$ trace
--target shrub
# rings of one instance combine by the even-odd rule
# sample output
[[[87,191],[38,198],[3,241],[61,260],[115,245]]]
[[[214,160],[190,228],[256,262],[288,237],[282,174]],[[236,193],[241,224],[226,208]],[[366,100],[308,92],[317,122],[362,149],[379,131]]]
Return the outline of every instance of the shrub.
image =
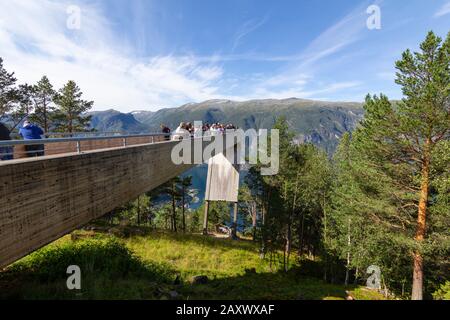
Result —
[[[433,298],[436,300],[450,300],[450,281],[446,281],[445,283],[440,286],[438,290],[436,290],[433,294]]]

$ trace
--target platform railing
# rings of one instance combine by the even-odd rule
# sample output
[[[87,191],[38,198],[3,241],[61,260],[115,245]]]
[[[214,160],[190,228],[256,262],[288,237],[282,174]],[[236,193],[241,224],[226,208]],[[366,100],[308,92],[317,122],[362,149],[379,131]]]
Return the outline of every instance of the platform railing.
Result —
[[[80,136],[76,137],[50,138],[30,140],[10,140],[0,141],[0,159],[9,160],[12,158],[22,158],[30,156],[50,155],[75,152],[78,153],[100,149],[105,149],[117,147],[124,147],[134,145],[153,143],[167,140],[168,134],[162,133],[149,133],[147,134],[127,134],[129,135],[118,134],[106,136],[84,137]],[[26,146],[36,146],[31,150],[27,150]]]

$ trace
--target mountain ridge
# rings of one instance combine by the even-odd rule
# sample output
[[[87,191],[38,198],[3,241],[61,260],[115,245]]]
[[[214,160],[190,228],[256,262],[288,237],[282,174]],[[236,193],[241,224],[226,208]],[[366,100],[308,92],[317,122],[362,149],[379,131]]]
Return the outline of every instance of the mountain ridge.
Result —
[[[92,127],[100,131],[120,131],[126,133],[133,133],[156,132],[160,131],[160,124],[165,124],[174,130],[181,121],[194,121],[232,123],[245,130],[250,128],[259,129],[271,129],[277,118],[284,116],[289,126],[295,133],[295,140],[299,143],[310,142],[324,149],[331,154],[335,149],[341,136],[346,132],[352,131],[363,116],[363,104],[356,102],[344,102],[322,101],[294,98],[287,99],[259,99],[244,101],[236,101],[224,99],[217,99],[209,100],[198,103],[190,103],[174,108],[164,108],[157,111],[136,110],[129,113],[122,113],[113,109],[88,113],[92,116]]]

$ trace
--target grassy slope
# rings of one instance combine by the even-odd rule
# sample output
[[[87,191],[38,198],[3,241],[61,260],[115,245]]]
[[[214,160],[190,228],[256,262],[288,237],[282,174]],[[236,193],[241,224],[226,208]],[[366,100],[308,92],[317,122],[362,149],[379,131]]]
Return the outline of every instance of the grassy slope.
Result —
[[[7,271],[0,273],[0,298],[51,299],[168,299],[171,291],[176,291],[179,299],[344,299],[346,290],[343,286],[324,283],[318,279],[300,275],[301,266],[293,265],[292,271],[285,273],[279,270],[280,265],[274,264],[270,267],[268,260],[260,260],[256,245],[248,241],[233,241],[226,239],[206,238],[199,235],[177,235],[153,232],[120,240],[109,235],[97,234],[88,239],[74,240],[67,236],[10,266]],[[66,289],[66,267],[72,264],[80,265],[82,272],[82,290],[75,292]],[[357,299],[382,299],[380,294],[359,288],[348,287]],[[196,275],[207,275],[209,279],[208,284],[192,285],[189,280]],[[181,280],[181,284],[173,284],[177,274]],[[250,269],[255,268],[256,273]]]

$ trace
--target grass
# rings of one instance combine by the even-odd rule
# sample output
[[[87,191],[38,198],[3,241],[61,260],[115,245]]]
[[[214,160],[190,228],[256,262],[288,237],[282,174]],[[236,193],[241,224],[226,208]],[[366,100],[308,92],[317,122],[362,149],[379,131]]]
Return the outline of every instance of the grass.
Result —
[[[78,231],[72,236],[66,236],[20,260],[0,273],[0,299],[206,299],[345,299],[347,289],[357,299],[383,299],[382,295],[377,292],[358,287],[347,287],[325,283],[318,278],[305,274],[304,269],[296,263],[292,264],[288,273],[282,271],[280,262],[275,259],[275,263],[270,264],[268,259],[260,259],[257,245],[249,241],[233,241],[228,239],[158,232],[141,229],[139,234],[120,239],[107,234]],[[69,265],[78,265],[82,269],[82,290],[68,290],[66,286],[66,270]],[[191,278],[199,275],[207,275],[209,280],[206,284],[191,284]]]
[[[168,264],[179,272],[182,278],[186,278],[197,275],[206,275],[211,278],[225,278],[240,275],[247,269],[255,268],[256,272],[270,272],[270,267],[266,260],[260,260],[257,247],[252,243],[248,241],[240,241],[238,242],[223,238],[204,237],[199,235],[184,235],[180,234],[176,235],[165,233],[158,233],[145,236],[133,237],[126,241],[127,246],[143,259],[149,261],[163,262]]]

